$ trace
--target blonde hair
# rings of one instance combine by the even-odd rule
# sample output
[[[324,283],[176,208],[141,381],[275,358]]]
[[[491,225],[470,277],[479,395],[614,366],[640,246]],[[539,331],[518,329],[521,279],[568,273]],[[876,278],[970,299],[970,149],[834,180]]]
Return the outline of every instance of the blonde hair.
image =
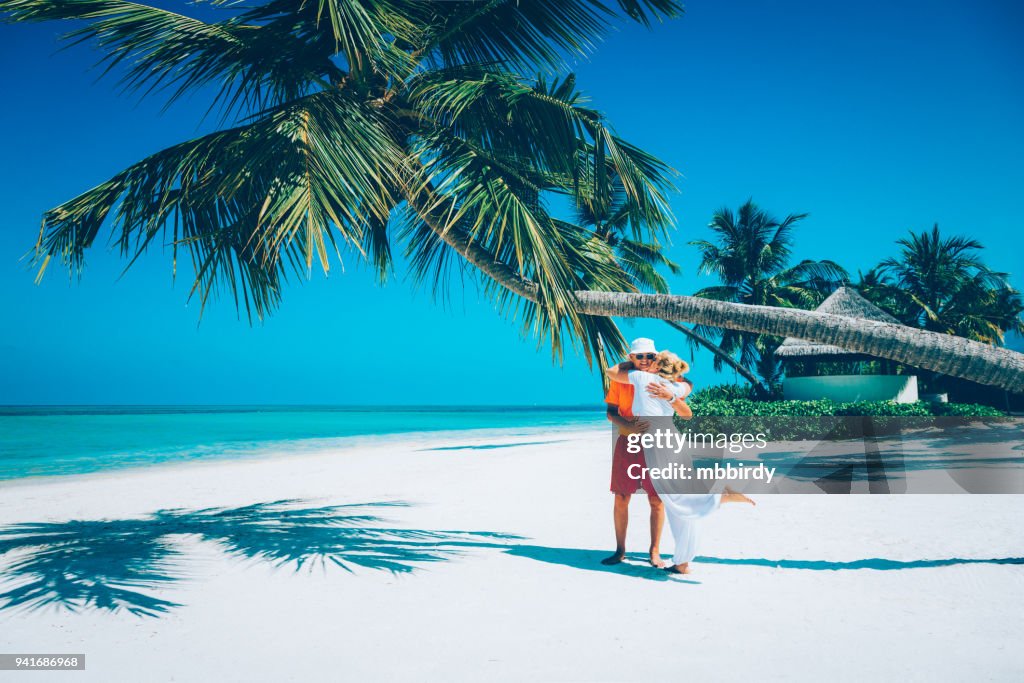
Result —
[[[669,380],[675,380],[681,375],[689,370],[689,364],[670,351],[662,351],[657,356],[655,360],[655,372],[662,377]]]

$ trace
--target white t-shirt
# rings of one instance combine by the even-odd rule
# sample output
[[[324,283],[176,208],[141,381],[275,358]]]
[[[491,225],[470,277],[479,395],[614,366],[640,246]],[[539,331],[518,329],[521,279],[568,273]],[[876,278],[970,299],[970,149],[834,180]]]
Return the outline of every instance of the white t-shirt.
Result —
[[[634,396],[632,406],[632,414],[637,417],[670,416],[674,414],[674,410],[668,401],[650,395],[646,390],[647,385],[654,382],[664,385],[672,391],[676,397],[685,397],[691,389],[688,384],[670,381],[656,374],[638,370],[629,370],[628,375],[629,382],[634,388]]]

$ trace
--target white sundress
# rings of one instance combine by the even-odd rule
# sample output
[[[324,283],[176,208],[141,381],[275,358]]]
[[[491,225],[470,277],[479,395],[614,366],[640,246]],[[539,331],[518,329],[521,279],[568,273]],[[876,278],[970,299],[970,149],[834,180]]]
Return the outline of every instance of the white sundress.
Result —
[[[697,553],[699,533],[699,520],[718,509],[721,503],[721,494],[688,494],[667,493],[659,495],[664,504],[668,521],[674,540],[673,565],[679,565],[692,561]],[[651,382],[659,382],[674,390],[678,390],[678,383],[668,381],[653,373],[634,370],[627,373],[634,390],[633,413],[638,416],[671,416],[674,411],[666,401],[649,397],[646,392],[646,385]]]

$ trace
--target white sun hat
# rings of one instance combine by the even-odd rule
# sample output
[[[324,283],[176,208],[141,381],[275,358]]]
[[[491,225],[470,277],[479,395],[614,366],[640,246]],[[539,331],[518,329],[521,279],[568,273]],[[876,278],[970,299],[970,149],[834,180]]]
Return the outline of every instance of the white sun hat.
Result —
[[[648,338],[637,338],[632,341],[629,353],[631,354],[648,353],[658,353],[652,339]]]

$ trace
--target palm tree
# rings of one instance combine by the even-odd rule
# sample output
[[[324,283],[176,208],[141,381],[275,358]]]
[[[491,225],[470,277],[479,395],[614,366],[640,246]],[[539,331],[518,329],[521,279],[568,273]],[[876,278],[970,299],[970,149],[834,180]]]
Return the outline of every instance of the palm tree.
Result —
[[[752,305],[810,309],[816,306],[847,277],[846,271],[835,262],[806,260],[789,267],[793,241],[793,228],[807,214],[792,214],[780,221],[760,208],[749,199],[735,214],[727,207],[715,213],[709,225],[715,237],[714,241],[698,240],[690,242],[701,251],[700,273],[715,275],[722,284],[701,289],[695,296]],[[780,366],[774,357],[774,350],[783,340],[775,336],[702,326],[698,331],[708,336],[720,336],[719,346],[730,355],[737,355],[741,366],[756,369],[764,385],[762,392],[779,382]],[[714,356],[715,370],[722,368],[721,356]]]
[[[548,209],[553,197],[598,195],[609,177],[618,178],[628,202],[637,244],[653,243],[672,224],[666,201],[671,169],[618,136],[574,88],[572,79],[525,78],[511,69],[559,65],[562,53],[583,53],[608,26],[612,7],[590,0],[499,2],[450,2],[375,0],[273,0],[253,7],[214,1],[226,18],[209,23],[161,9],[118,0],[0,0],[9,21],[86,20],[70,36],[73,41],[94,40],[106,53],[104,60],[129,89],[167,93],[169,102],[203,86],[220,85],[215,103],[235,126],[157,152],[82,195],[46,213],[37,251],[42,272],[53,255],[77,270],[104,221],[110,219],[123,255],[133,260],[162,234],[169,233],[175,264],[180,251],[189,256],[195,275],[192,290],[204,305],[222,286],[249,315],[261,318],[278,305],[286,277],[330,267],[330,252],[347,248],[372,261],[382,279],[390,272],[393,241],[401,240],[416,274],[427,280],[453,259],[446,236],[461,235],[538,286],[536,301],[523,301],[484,281],[504,309],[559,350],[564,336],[583,342],[586,355],[601,347],[619,353],[623,340],[610,320],[580,315],[570,299],[575,289],[632,291],[632,284],[607,244],[593,240],[591,232],[557,221]],[[682,12],[674,0],[617,0],[622,11],[643,24]]]
[[[1003,346],[1007,332],[1024,332],[1024,301],[1019,292],[1010,286],[1006,274],[993,271],[982,261],[979,253],[984,247],[976,240],[961,236],[943,238],[936,223],[930,232],[913,233],[896,241],[901,247],[899,256],[885,259],[876,267],[861,275],[859,286],[865,297],[891,313],[905,325],[970,339],[994,346]],[[947,386],[940,371],[921,372],[925,382],[934,390]]]
[[[675,0],[531,0],[480,2],[369,0],[269,0],[258,7],[213,0],[225,19],[211,22],[121,0],[0,0],[0,10],[9,22],[76,20],[71,40],[95,42],[104,53],[103,62],[133,90],[165,93],[169,101],[214,86],[224,128],[157,152],[45,214],[35,253],[41,274],[52,258],[80,274],[85,252],[108,223],[125,257],[132,261],[154,242],[169,242],[176,271],[178,254],[189,257],[194,273],[192,290],[204,303],[222,286],[249,314],[261,317],[278,305],[286,278],[329,266],[331,251],[346,249],[373,263],[383,279],[390,272],[393,243],[399,240],[420,276],[439,274],[460,259],[470,264],[505,310],[559,352],[567,339],[587,353],[619,353],[622,340],[610,317],[654,317],[749,332],[809,339],[1010,388],[1024,385],[1024,356],[978,343],[896,326],[881,326],[810,312],[637,291],[612,249],[590,230],[567,227],[551,215],[552,198],[598,196],[610,176],[619,178],[645,232],[642,242],[654,243],[672,226],[666,200],[672,171],[664,163],[618,136],[605,118],[563,82],[520,74],[563,67],[563,56],[585,54],[618,13],[645,24],[682,14]]]
[[[1003,344],[1007,331],[1024,332],[1024,303],[1019,292],[1010,286],[1006,274],[993,271],[982,261],[979,252],[985,247],[976,240],[961,236],[943,238],[936,223],[930,232],[913,233],[896,241],[902,248],[898,257],[887,258],[861,278],[866,294],[906,325],[948,334],[952,334],[991,344]]]

